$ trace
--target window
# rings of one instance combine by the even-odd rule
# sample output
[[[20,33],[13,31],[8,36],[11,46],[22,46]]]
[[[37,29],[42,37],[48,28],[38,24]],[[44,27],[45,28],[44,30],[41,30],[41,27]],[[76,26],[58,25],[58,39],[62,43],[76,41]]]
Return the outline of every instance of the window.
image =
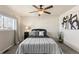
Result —
[[[3,29],[3,17],[4,16],[0,15],[0,29]]]
[[[0,16],[0,29],[13,30],[15,30],[16,24],[16,20],[15,22],[16,19],[9,17],[1,15]]]

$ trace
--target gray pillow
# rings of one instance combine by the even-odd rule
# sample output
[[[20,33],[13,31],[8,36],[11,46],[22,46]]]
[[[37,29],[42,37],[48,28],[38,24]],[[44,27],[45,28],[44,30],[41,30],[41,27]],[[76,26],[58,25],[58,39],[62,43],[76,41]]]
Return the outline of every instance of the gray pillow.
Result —
[[[29,36],[38,36],[38,31],[31,31],[29,34]]]

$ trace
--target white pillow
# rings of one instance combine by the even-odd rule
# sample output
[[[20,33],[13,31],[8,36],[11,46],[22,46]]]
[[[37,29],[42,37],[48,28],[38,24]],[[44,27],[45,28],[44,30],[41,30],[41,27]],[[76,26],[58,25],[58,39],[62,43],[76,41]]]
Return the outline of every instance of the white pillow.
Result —
[[[39,31],[39,36],[44,36],[44,31]]]

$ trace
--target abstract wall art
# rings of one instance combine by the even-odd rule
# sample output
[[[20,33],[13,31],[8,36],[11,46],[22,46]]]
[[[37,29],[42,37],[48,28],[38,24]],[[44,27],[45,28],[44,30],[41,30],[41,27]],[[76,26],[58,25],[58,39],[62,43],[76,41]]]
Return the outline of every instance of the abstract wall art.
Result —
[[[78,14],[72,15],[74,14],[71,14],[68,16],[63,17],[63,19],[62,23],[61,23],[63,28],[65,29],[69,29],[74,30],[79,29],[79,23]]]

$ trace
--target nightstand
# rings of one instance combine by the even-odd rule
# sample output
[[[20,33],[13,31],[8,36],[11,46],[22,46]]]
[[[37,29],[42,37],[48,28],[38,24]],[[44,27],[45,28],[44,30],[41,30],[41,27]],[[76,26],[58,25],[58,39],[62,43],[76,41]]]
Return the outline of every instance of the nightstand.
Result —
[[[25,39],[29,36],[29,32],[24,32],[24,39]]]

